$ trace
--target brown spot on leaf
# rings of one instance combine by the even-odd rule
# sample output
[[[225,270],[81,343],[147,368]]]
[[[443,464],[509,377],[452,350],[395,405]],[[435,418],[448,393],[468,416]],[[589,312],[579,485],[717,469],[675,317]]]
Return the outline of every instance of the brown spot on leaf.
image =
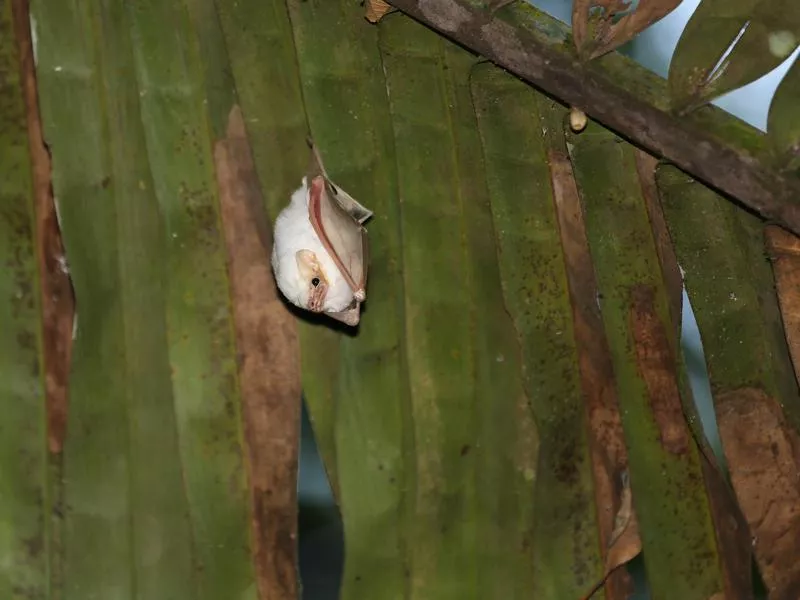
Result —
[[[617,475],[627,468],[627,454],[621,422],[612,362],[599,307],[596,300],[598,292],[577,188],[569,159],[565,152],[551,151],[548,158],[562,246],[564,252],[579,355],[579,366],[590,431],[590,447],[600,542],[607,560],[614,527],[614,516],[622,502],[619,486],[615,482]],[[628,597],[632,589],[632,581],[625,570],[617,570],[603,581],[607,600],[621,600]]]
[[[260,599],[297,599],[297,500],[296,495],[301,393],[299,345],[295,321],[279,298],[270,267],[271,235],[241,111],[234,105],[229,115],[226,138],[216,143],[214,153],[231,284],[237,347],[241,357],[238,367],[243,404],[243,416],[253,514],[254,557]]]
[[[734,495],[704,438],[701,430],[694,438],[701,451],[700,457],[704,480],[713,519],[718,551],[722,558],[721,564],[724,580],[725,597],[731,600],[749,598],[752,587],[752,571],[751,566],[752,554],[748,528]],[[659,160],[643,151],[636,151],[636,168],[655,241],[662,275],[666,286],[673,331],[675,336],[679,334],[682,315],[683,281],[667,225],[663,214],[655,175]]]
[[[788,425],[778,402],[759,389],[743,388],[720,393],[716,398],[718,426],[734,489],[754,540],[755,555],[771,599],[795,600],[800,589],[800,482],[800,436]]]
[[[660,433],[660,442],[667,451],[677,455],[686,453],[689,447],[690,436],[683,412],[677,378],[676,365],[670,340],[667,330],[656,311],[655,302],[655,292],[650,286],[638,285],[632,289],[629,319],[634,340],[638,371],[645,383],[652,411]]]
[[[20,57],[20,70],[27,112],[27,124],[32,168],[35,202],[37,256],[41,285],[42,326],[46,400],[48,423],[48,444],[51,452],[60,454],[64,441],[68,400],[68,383],[72,346],[72,333],[75,305],[71,280],[62,265],[65,255],[56,213],[51,180],[51,160],[44,143],[39,111],[36,75],[29,24],[29,0],[12,0],[14,26]]]

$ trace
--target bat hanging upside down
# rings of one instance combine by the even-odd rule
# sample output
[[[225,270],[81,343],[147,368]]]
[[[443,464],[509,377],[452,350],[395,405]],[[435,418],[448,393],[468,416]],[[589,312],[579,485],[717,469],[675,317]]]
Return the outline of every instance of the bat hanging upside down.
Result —
[[[283,295],[295,306],[317,313],[323,313],[350,326],[358,325],[360,318],[360,305],[366,298],[366,286],[368,255],[367,233],[363,225],[373,214],[328,178],[320,156],[314,144],[310,142],[312,152],[311,166],[300,187],[292,195],[289,205],[281,211],[274,225],[272,263],[278,287]]]

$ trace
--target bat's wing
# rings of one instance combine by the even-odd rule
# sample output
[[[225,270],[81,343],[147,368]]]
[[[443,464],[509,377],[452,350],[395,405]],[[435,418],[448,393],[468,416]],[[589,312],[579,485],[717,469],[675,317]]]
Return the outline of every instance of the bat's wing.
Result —
[[[335,200],[337,193],[322,175],[317,175],[310,183],[308,208],[311,224],[331,257],[352,290],[358,302],[364,301],[365,297],[368,257],[368,249],[367,232],[361,224]]]
[[[325,180],[331,199],[338,203],[340,207],[360,224],[362,224],[371,217],[373,213],[353,198],[346,192],[331,181],[326,172],[321,157],[317,148],[311,139],[307,139],[312,151],[311,162],[308,169],[307,178],[309,182],[318,176],[322,176]]]
[[[336,186],[331,180],[326,177],[325,179],[328,190],[333,196],[333,200],[348,214],[360,224],[362,224],[374,215],[373,213],[354,199],[345,191],[340,187]]]

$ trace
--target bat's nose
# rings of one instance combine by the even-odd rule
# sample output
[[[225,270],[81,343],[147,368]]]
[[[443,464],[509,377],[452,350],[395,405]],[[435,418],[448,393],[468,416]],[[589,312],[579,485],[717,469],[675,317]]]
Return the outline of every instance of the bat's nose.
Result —
[[[315,312],[321,312],[323,309],[325,300],[327,295],[328,285],[324,278],[316,276],[311,280],[307,306],[308,310]]]

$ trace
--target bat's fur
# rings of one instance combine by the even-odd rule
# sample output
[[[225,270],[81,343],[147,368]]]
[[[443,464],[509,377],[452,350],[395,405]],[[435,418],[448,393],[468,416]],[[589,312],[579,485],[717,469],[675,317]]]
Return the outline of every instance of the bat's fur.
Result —
[[[309,218],[309,188],[305,176],[301,186],[292,195],[289,205],[281,211],[275,223],[273,233],[274,241],[272,257],[272,265],[278,286],[283,295],[293,304],[306,310],[308,301],[310,281],[302,277],[296,261],[296,252],[305,249],[314,253],[323,270],[329,286],[323,308],[324,312],[336,313],[345,310],[353,301],[353,291],[342,276],[315,231]]]

